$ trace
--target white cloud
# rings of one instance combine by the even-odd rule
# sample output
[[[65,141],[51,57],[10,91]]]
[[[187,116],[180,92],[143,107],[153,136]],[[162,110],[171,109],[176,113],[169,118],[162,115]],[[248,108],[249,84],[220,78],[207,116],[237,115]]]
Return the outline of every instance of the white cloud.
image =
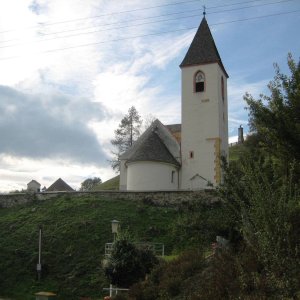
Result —
[[[57,93],[37,95],[24,94],[12,88],[0,86],[0,93],[1,97],[0,108],[1,113],[0,118],[0,131],[1,139],[0,152],[7,154],[11,153],[16,156],[20,156],[40,158],[50,157],[55,158],[60,157],[85,163],[90,163],[99,164],[105,160],[105,155],[101,150],[97,141],[88,126],[89,122],[95,120],[101,120],[105,114],[103,107],[100,103],[92,102],[86,99],[77,97],[70,97]]]
[[[234,136],[229,137],[229,144],[234,143],[236,143],[238,140],[238,136],[236,135]]]

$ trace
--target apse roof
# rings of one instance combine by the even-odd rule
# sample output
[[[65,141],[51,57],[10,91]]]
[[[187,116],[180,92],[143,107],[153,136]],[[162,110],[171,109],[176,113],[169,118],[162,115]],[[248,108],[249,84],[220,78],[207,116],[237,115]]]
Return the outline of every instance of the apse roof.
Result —
[[[155,120],[153,123],[144,133],[133,145],[130,149],[129,149],[122,155],[121,155],[120,159],[124,159],[130,162],[139,161],[155,161],[173,164],[180,166],[180,147],[176,140],[169,131],[159,120]]]

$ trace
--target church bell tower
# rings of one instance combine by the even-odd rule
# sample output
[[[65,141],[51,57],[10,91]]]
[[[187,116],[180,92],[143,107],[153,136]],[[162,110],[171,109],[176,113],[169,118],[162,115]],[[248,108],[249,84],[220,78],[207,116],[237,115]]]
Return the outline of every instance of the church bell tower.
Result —
[[[181,189],[193,189],[206,188],[211,184],[215,186],[221,183],[222,179],[221,162],[221,156],[228,157],[228,113],[227,90],[227,83],[228,75],[224,67],[208,25],[204,15],[196,34],[180,66],[182,77],[182,121],[181,144],[182,167],[181,176]]]

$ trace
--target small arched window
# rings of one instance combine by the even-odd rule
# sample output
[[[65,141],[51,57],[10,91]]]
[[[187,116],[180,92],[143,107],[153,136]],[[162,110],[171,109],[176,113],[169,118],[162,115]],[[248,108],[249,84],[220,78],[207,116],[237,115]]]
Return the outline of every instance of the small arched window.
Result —
[[[224,83],[224,79],[222,75],[221,80],[221,89],[222,97],[223,103],[225,98]]]
[[[198,71],[195,75],[195,90],[196,94],[198,92],[204,92],[205,86],[205,78],[204,74],[200,71]]]

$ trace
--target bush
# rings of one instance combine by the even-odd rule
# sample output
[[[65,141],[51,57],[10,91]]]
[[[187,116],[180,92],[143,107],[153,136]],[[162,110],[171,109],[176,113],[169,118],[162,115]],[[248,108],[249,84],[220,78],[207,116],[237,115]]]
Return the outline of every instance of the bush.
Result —
[[[153,252],[147,249],[142,249],[138,248],[130,241],[126,238],[122,237],[114,243],[112,253],[108,260],[108,264],[105,268],[105,274],[112,284],[125,288],[130,286],[140,280],[144,279],[153,267],[158,261]]]
[[[135,300],[172,299],[181,299],[182,292],[187,281],[195,275],[198,271],[202,269],[205,264],[204,256],[201,251],[196,251],[195,250],[186,252],[170,263],[162,262],[153,269],[151,273],[145,281],[132,286],[129,292],[129,299]],[[186,300],[190,298],[182,298]]]

